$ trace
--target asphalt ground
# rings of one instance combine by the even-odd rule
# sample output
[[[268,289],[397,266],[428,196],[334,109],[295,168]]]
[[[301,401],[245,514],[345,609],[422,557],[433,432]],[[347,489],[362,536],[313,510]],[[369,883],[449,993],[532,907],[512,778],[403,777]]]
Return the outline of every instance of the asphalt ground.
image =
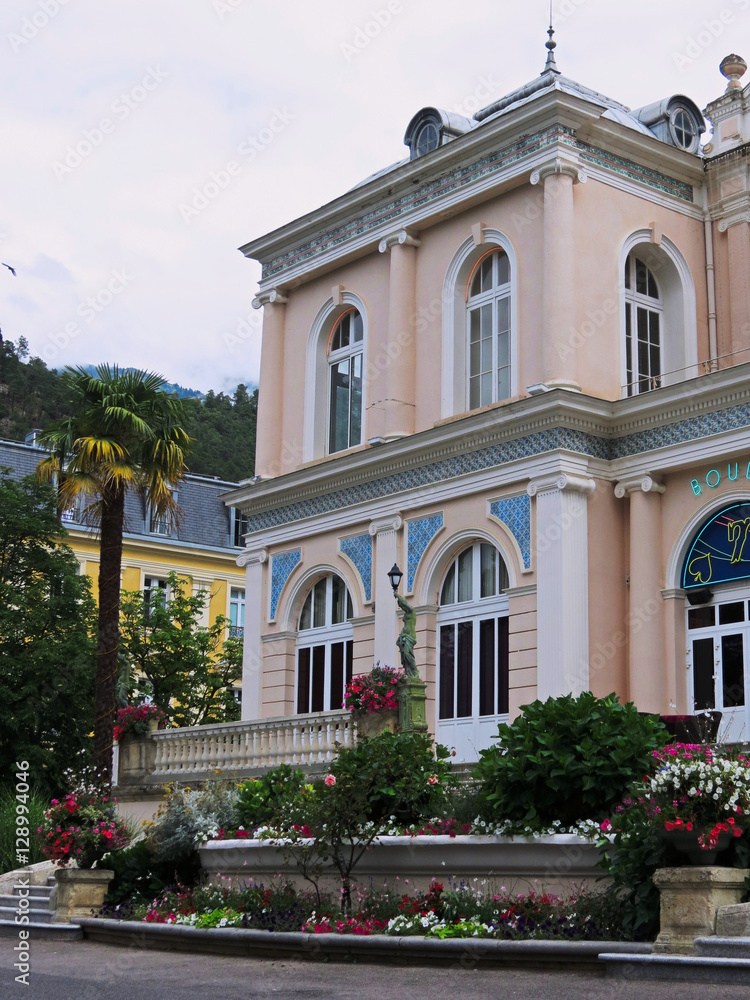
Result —
[[[28,987],[14,981],[14,938],[0,940],[0,999],[25,997],[37,1000],[204,1000],[208,997],[224,1000],[386,1000],[478,1000],[646,1000],[726,1000],[726,996],[750,998],[750,987],[693,983],[633,982],[607,979],[591,972],[539,971],[524,968],[476,970],[460,968],[407,967],[367,964],[308,963],[128,949],[88,942],[32,941]]]

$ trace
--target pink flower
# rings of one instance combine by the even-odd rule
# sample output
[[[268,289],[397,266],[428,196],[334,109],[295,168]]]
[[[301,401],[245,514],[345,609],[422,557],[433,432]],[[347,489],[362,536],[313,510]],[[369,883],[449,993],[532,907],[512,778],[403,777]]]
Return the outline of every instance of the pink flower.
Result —
[[[436,785],[438,782],[438,776],[434,774],[428,777],[427,782],[430,785]]]
[[[336,782],[336,777],[332,774],[328,774],[324,780],[324,784],[329,787],[335,786]]]
[[[608,819],[604,819],[600,824],[600,829],[605,832],[609,832],[612,828],[612,824]]]

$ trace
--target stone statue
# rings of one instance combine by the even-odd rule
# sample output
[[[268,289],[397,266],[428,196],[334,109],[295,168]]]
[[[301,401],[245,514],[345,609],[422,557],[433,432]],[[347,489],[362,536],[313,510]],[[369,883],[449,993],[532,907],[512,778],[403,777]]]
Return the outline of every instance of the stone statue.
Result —
[[[416,613],[414,608],[394,589],[394,595],[399,607],[403,612],[403,626],[397,640],[397,644],[400,654],[402,667],[409,677],[419,677],[414,656],[414,648],[416,644]]]

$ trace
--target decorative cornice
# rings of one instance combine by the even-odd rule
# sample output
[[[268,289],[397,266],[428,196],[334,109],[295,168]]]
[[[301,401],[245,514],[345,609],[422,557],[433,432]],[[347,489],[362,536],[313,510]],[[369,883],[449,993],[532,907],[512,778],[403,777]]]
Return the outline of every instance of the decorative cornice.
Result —
[[[268,304],[286,304],[289,298],[276,288],[259,292],[254,298],[252,302],[252,307],[257,310]]]
[[[534,497],[538,493],[546,493],[564,491],[575,492],[583,494],[592,494],[596,487],[595,481],[587,477],[576,476],[565,473],[561,473],[551,476],[541,477],[530,482],[527,487],[527,492],[530,497]]]
[[[661,590],[661,595],[664,600],[677,599],[685,599],[686,593],[683,589],[677,588],[672,588],[670,589]]]
[[[386,532],[396,531],[400,529],[403,523],[401,516],[397,514],[391,517],[383,518],[372,522],[369,527],[369,534],[374,537],[381,533]]]
[[[262,565],[268,560],[268,552],[266,548],[252,550],[245,550],[236,558],[236,564],[241,568],[251,565]]]
[[[421,246],[421,241],[408,232],[405,228],[398,231],[383,238],[379,244],[379,253],[387,253],[394,245],[406,245],[416,247]]]
[[[620,499],[631,493],[641,491],[645,493],[654,493],[663,494],[666,490],[666,486],[649,475],[619,481],[616,485],[614,491],[615,496]]]
[[[513,588],[508,588],[503,592],[511,599],[519,597],[535,595],[537,592],[537,585],[525,585]]]
[[[530,180],[531,185],[537,185],[548,176],[557,174],[571,176],[573,179],[574,183],[586,183],[588,179],[585,170],[581,169],[576,159],[569,158],[558,155],[551,160],[536,169],[531,173]]]
[[[750,210],[747,210],[722,219],[718,222],[718,228],[720,232],[724,232],[732,226],[742,223],[750,223]]]

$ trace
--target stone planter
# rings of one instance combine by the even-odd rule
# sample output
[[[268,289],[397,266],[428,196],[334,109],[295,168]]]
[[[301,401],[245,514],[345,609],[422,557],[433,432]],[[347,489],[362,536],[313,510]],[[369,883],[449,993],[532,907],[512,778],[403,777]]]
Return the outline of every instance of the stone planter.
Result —
[[[356,723],[357,735],[364,738],[370,738],[378,735],[382,732],[387,731],[392,733],[397,731],[399,718],[397,709],[393,711],[387,711],[368,713],[358,718]]]
[[[407,677],[403,683],[403,687],[399,695],[399,728],[402,733],[415,732],[426,733],[428,729],[426,718],[426,683],[416,677]]]
[[[695,938],[714,935],[717,909],[721,907],[739,903],[744,893],[744,880],[750,874],[750,870],[708,866],[702,867],[657,869],[652,879],[660,892],[660,931],[652,951],[661,954],[693,954]]]
[[[699,839],[704,830],[697,828],[691,831],[683,830],[664,830],[662,834],[663,839],[669,843],[679,852],[686,855],[692,865],[702,867],[714,866],[718,856],[731,842],[733,835],[731,831],[719,831],[716,847],[707,849],[700,847]]]
[[[57,907],[54,922],[75,922],[77,918],[92,916],[91,910],[97,910],[102,906],[109,883],[114,877],[114,872],[106,869],[94,869],[62,868],[55,872],[57,887]]]
[[[117,786],[128,786],[144,784],[154,770],[156,758],[156,743],[149,735],[141,736],[125,735],[119,743],[119,752],[117,782]]]

